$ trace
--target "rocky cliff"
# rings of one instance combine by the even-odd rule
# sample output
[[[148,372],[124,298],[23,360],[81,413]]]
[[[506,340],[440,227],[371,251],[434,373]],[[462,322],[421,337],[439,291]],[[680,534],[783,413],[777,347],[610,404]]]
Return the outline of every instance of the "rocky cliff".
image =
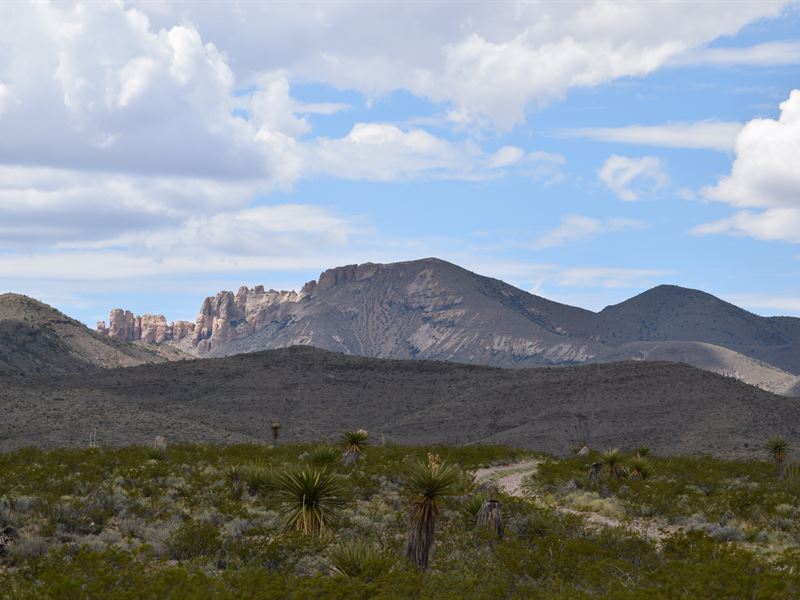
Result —
[[[198,356],[220,356],[300,345],[310,345],[329,350],[370,357],[432,359],[507,367],[577,364],[593,361],[639,359],[643,352],[637,342],[652,342],[644,353],[728,374],[770,390],[795,389],[792,378],[800,372],[800,319],[760,317],[699,291],[664,285],[598,313],[546,300],[492,278],[481,276],[447,262],[432,258],[401,263],[348,265],[323,271],[317,280],[306,283],[299,292],[241,287],[236,293],[226,290],[204,300],[195,324],[183,322],[168,324],[163,316],[137,316],[119,309],[112,311],[108,328],[99,323],[99,330],[119,339],[166,343]],[[715,344],[715,348],[690,343],[662,345],[675,341]]]
[[[192,335],[196,325],[186,321],[179,321],[168,324],[165,316],[145,314],[140,316],[134,316],[133,312],[120,309],[114,309],[110,312],[108,328],[103,320],[97,323],[97,332],[127,342],[142,341],[157,344],[180,341]]]

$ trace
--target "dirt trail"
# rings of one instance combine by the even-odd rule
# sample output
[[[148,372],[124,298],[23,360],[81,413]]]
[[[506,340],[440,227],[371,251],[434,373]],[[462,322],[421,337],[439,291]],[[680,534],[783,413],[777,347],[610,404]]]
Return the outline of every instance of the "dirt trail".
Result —
[[[683,528],[655,519],[640,519],[621,520],[590,511],[580,511],[557,504],[551,507],[560,512],[582,516],[586,519],[587,526],[596,528],[603,527],[620,527],[652,540],[659,545],[665,539],[681,531]],[[541,499],[535,491],[527,489],[522,486],[522,480],[536,471],[542,459],[532,459],[520,462],[479,469],[475,471],[475,478],[478,483],[493,483],[502,491],[509,495],[535,501]]]

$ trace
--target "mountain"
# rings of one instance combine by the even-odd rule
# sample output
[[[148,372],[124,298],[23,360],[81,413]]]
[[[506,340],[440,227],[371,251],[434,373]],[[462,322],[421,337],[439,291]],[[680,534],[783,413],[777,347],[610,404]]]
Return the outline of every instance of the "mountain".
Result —
[[[800,374],[800,319],[788,317],[760,317],[702,291],[667,285],[661,285],[619,304],[605,308],[598,314],[603,318],[608,318],[636,327],[633,332],[628,328],[608,331],[602,340],[614,344],[635,341],[699,341],[721,346],[768,363],[795,374]]]
[[[735,378],[776,394],[791,396],[800,396],[800,377],[758,360],[746,356],[723,347],[702,342],[684,341],[657,341],[655,342],[632,342],[615,348],[604,355],[598,362],[615,362],[632,360],[643,361],[668,361],[686,364],[722,375]]]
[[[308,347],[292,348],[233,356],[94,371],[91,376],[68,374],[32,378],[0,387],[5,427],[0,428],[0,451],[32,444],[44,446],[85,446],[92,431],[101,445],[143,444],[162,434],[171,442],[265,442],[271,438],[270,423],[275,419],[282,423],[281,437],[288,441],[336,440],[342,430],[363,427],[371,433],[373,443],[435,444],[499,443],[565,454],[576,444],[588,444],[594,448],[650,446],[656,453],[707,453],[725,457],[761,455],[763,441],[773,434],[795,439],[800,433],[800,402],[771,394],[735,380],[680,364],[657,362],[630,362],[554,368],[502,369],[445,362],[374,359],[328,352]]]
[[[73,372],[99,367],[113,367],[132,366],[180,357],[182,353],[175,348],[146,345],[136,345],[98,334],[46,304],[22,295],[3,293],[0,297],[0,373],[11,374],[27,374]]]
[[[785,317],[762,318],[703,292],[672,286],[660,286],[598,313],[554,302],[435,258],[398,263],[349,265],[328,270],[296,292],[242,287],[235,294],[227,290],[205,300],[195,323],[167,324],[164,316],[135,315],[120,309],[112,311],[110,328],[98,323],[100,332],[128,341],[162,341],[196,356],[216,357],[300,345],[370,357],[430,359],[505,367],[555,366],[642,358],[642,347],[627,345],[650,341],[646,354],[689,364],[735,377],[781,394],[797,389],[792,378],[800,374],[800,319]],[[714,346],[670,343],[657,352],[654,345],[668,342],[697,342]]]

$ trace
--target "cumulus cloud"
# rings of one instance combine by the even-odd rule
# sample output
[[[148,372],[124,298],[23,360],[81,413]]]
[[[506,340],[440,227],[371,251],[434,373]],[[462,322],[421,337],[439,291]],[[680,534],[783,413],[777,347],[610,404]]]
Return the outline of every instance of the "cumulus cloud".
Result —
[[[736,156],[730,174],[720,178],[716,185],[704,189],[703,193],[707,198],[728,204],[740,210],[732,215],[716,222],[700,225],[694,231],[699,234],[722,233],[751,236],[757,239],[800,242],[800,171],[797,167],[797,158],[800,154],[800,90],[793,90],[788,99],[780,104],[780,116],[776,119],[755,119],[746,124],[736,139]]]
[[[768,42],[745,47],[733,47],[699,48],[678,55],[670,62],[675,65],[722,66],[771,66],[794,65],[800,64],[800,41],[783,41],[781,42]]]
[[[539,181],[550,182],[559,180],[565,159],[560,154],[537,151],[529,152],[515,146],[505,146],[492,153],[486,153],[473,141],[455,142],[439,137],[419,128],[403,129],[391,123],[357,123],[344,138],[319,138],[308,144],[303,150],[309,174],[321,174],[344,179],[379,181],[398,181],[416,178],[480,180],[511,174],[527,176]]]
[[[631,157],[611,155],[598,172],[598,178],[622,200],[631,201],[638,200],[641,196],[651,194],[666,186],[669,181],[665,166],[659,158],[651,156],[637,157]]]
[[[620,127],[577,128],[561,130],[560,134],[571,137],[582,137],[599,141],[661,147],[705,149],[724,151],[733,151],[736,137],[743,127],[743,123],[733,122],[703,121],[692,123],[670,123],[652,126],[633,125]]]
[[[533,242],[532,248],[537,249],[556,247],[590,239],[602,234],[644,229],[647,225],[639,220],[624,218],[597,219],[580,215],[567,215],[562,218],[560,225],[542,236]]]
[[[732,34],[755,19],[778,16],[788,2],[732,3],[723,12],[713,3],[613,2],[588,1],[564,3],[546,2],[505,3],[487,2],[454,3],[450,2],[376,3],[351,2],[281,3],[242,3],[234,11],[224,4],[142,1],[137,5],[162,26],[181,19],[193,22],[224,51],[238,58],[234,67],[241,76],[284,68],[302,79],[327,82],[343,89],[357,89],[372,97],[400,89],[454,106],[463,120],[471,114],[485,115],[504,129],[524,121],[526,109],[559,98],[570,88],[596,85],[619,77],[645,75],[667,64],[670,60],[719,37]],[[414,31],[414,44],[408,44],[408,31]]]

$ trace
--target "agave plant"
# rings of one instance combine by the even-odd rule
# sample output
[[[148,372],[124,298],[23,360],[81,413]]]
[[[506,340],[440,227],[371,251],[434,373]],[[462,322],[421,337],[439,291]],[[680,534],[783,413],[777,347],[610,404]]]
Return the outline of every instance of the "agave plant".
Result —
[[[459,488],[460,474],[456,467],[443,462],[417,462],[409,473],[406,489],[412,498],[409,529],[406,546],[406,555],[418,568],[427,569],[430,559],[430,555],[435,536],[436,522],[441,513],[443,498],[457,493]]]
[[[649,461],[637,454],[637,457],[633,458],[628,464],[628,475],[631,480],[644,480],[650,477],[652,470]]]
[[[606,469],[606,471],[611,478],[619,478],[623,472],[623,468],[621,464],[622,459],[620,450],[615,448],[616,449],[610,449],[600,454],[600,461]]]
[[[342,435],[342,462],[346,465],[353,465],[358,459],[363,452],[368,442],[369,435],[367,431],[363,429],[359,429],[354,431],[345,431]]]
[[[391,570],[394,566],[395,561],[385,552],[374,544],[361,540],[341,541],[331,552],[328,559],[332,575],[336,575],[361,578],[369,581]]]
[[[284,504],[282,515],[287,528],[307,534],[318,534],[329,528],[337,519],[343,502],[344,486],[340,478],[335,474],[324,469],[307,467],[300,470],[287,471],[278,476],[275,483],[278,497]]]
[[[776,436],[769,439],[766,443],[765,448],[768,454],[778,468],[781,473],[783,472],[783,467],[785,459],[791,448],[791,446],[788,441],[780,437]]]

